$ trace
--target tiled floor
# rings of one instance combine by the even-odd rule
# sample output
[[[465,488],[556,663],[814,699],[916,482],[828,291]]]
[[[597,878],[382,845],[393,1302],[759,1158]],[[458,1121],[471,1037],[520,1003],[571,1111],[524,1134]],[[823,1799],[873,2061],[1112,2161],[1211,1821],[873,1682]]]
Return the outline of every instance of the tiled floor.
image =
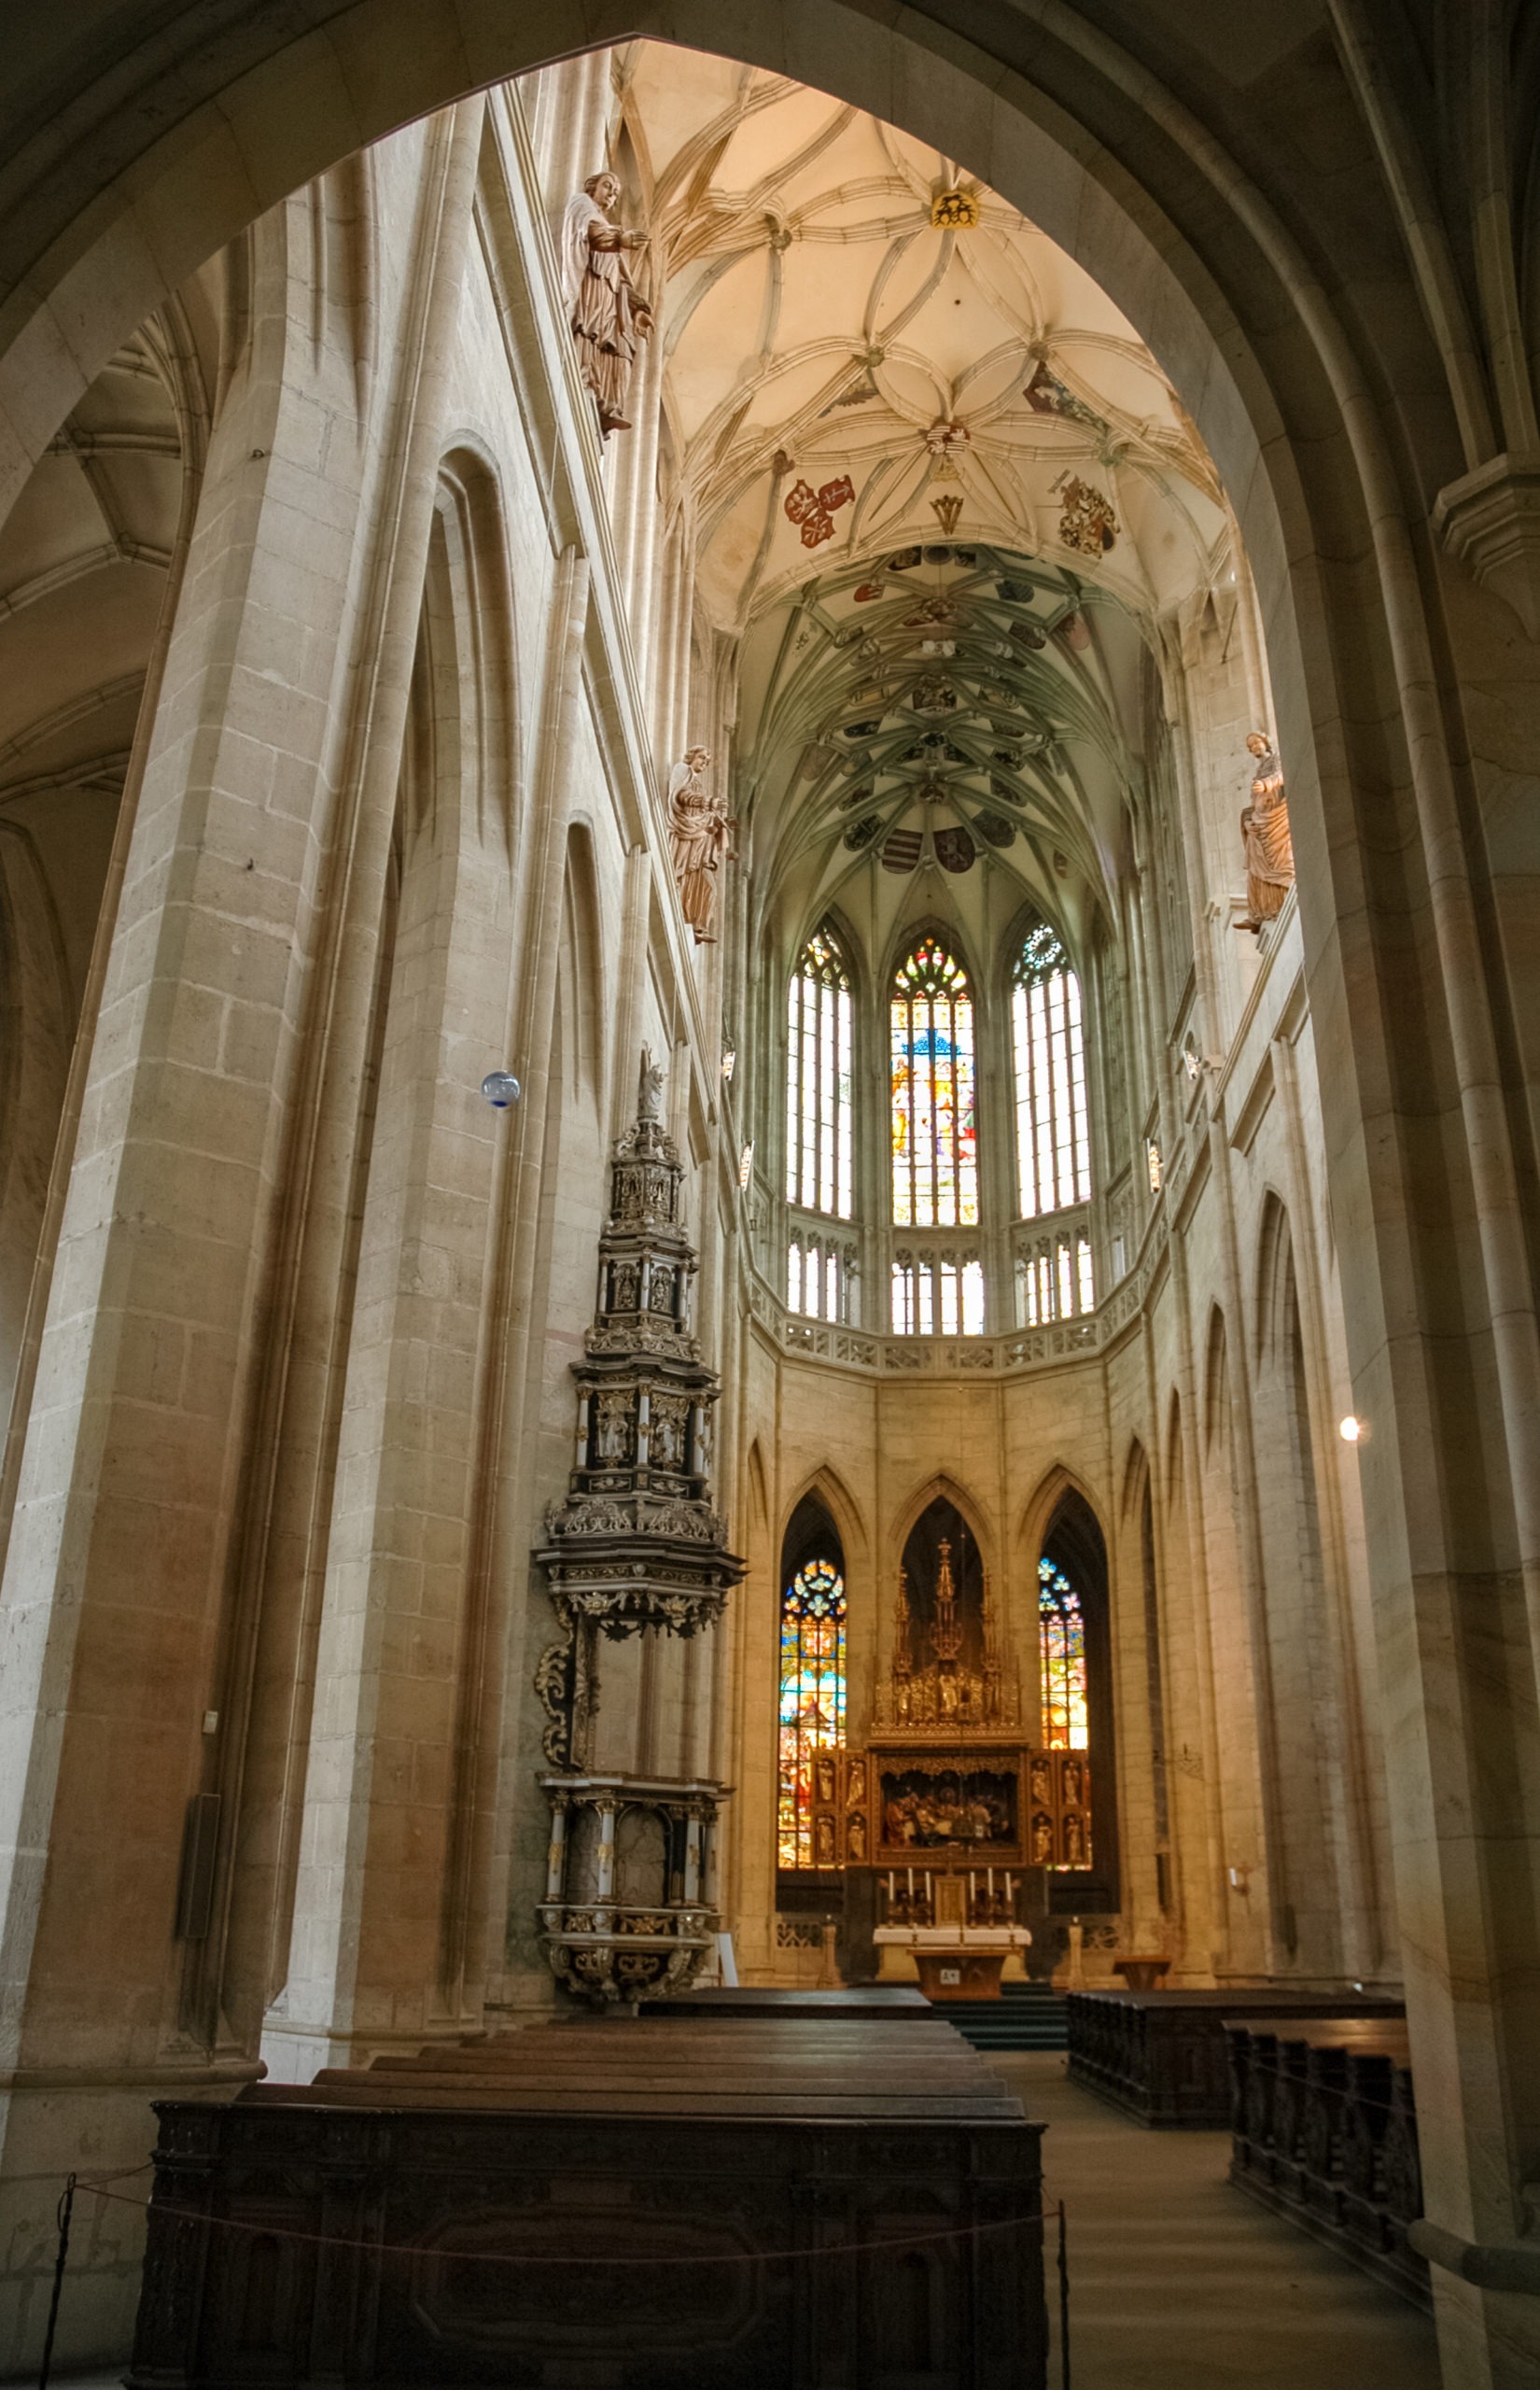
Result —
[[[1228,2138],[1219,2133],[1147,2132],[1066,2081],[1060,2056],[991,2056],[990,2066],[1020,2091],[1029,2114],[1045,2119],[1044,2167],[1048,2198],[1065,2200],[1069,2218],[1073,2390],[1439,2390],[1433,2325],[1402,2300],[1255,2205],[1225,2182]]]

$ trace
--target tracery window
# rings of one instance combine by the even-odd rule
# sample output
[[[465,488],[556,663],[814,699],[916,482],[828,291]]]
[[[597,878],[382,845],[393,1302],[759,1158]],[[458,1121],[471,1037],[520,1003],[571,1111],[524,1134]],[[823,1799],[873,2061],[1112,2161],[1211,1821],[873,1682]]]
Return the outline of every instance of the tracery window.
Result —
[[[976,1257],[953,1258],[899,1252],[892,1262],[891,1324],[894,1334],[980,1335],[986,1330],[983,1267]]]
[[[924,937],[896,972],[890,1002],[890,1118],[893,1180],[892,1219],[901,1228],[976,1226],[978,1212],[974,1090],[974,1027],[972,993],[966,971],[934,938]]]
[[[1020,1210],[1028,1218],[1087,1201],[1091,1192],[1083,1022],[1079,981],[1055,932],[1041,923],[1026,937],[1014,971],[1013,1020]]]
[[[1040,1604],[1040,1645],[1043,1696],[1043,1740],[1047,1749],[1084,1750],[1088,1747],[1087,1681],[1084,1616],[1079,1596],[1063,1569],[1044,1554],[1039,1561]]]
[[[793,1226],[788,1239],[787,1300],[790,1310],[842,1324],[850,1324],[853,1318],[856,1278],[854,1242],[850,1238],[816,1230],[802,1224]]]
[[[844,1748],[846,1709],[846,1596],[842,1575],[830,1560],[816,1558],[805,1564],[783,1592],[781,1602],[779,1674],[778,1863],[781,1869],[806,1869],[816,1865],[812,1834],[813,1772],[816,1753]]]
[[[824,926],[808,940],[789,987],[787,1101],[787,1201],[805,1209],[849,1219],[852,1206],[851,1118],[852,1002],[849,972],[833,933]]]
[[[1015,1259],[1019,1327],[1032,1328],[1091,1312],[1096,1307],[1091,1240],[1085,1227],[1072,1227],[1056,1232],[1031,1234],[1018,1243]]]

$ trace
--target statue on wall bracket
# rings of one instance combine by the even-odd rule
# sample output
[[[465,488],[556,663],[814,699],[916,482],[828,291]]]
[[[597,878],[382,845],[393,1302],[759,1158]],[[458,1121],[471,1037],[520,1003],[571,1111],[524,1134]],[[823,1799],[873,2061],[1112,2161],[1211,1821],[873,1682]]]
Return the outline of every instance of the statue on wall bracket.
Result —
[[[734,824],[722,798],[708,787],[705,775],[712,758],[706,747],[692,746],[671,770],[666,797],[672,866],[685,918],[691,923],[696,944],[715,942],[712,927],[717,896],[717,875],[723,857],[734,860],[728,842]]]
[[[602,436],[631,428],[624,411],[639,343],[652,331],[652,312],[631,280],[623,253],[647,246],[647,233],[626,231],[610,221],[610,212],[622,195],[617,176],[604,172],[592,176],[569,200],[563,218],[560,260],[569,321],[583,382],[595,398]]]
[[[1248,918],[1236,925],[1258,933],[1279,915],[1295,878],[1283,770],[1266,733],[1257,731],[1248,737],[1246,745],[1254,761],[1249,801],[1239,817],[1247,873]]]

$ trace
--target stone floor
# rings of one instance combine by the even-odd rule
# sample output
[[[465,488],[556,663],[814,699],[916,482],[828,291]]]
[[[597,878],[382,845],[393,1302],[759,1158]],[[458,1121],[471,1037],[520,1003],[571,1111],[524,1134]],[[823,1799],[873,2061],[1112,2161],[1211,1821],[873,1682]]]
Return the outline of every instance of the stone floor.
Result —
[[[1225,2178],[1229,2145],[1222,2133],[1147,2133],[1067,2082],[1061,2056],[991,2054],[991,2066],[1019,2090],[1029,2112],[1050,2125],[1044,2146],[1048,2197],[1066,2201],[1069,2217],[1074,2390],[1440,2390],[1433,2326],[1405,2303],[1233,2190]],[[59,2383],[59,2390],[116,2390],[121,2370],[105,2370]],[[1058,2383],[1057,2341],[1051,2381]]]
[[[1439,2371],[1432,2323],[1397,2298],[1250,2201],[1225,2180],[1229,2144],[1223,2133],[1147,2132],[1066,2080],[1062,2057],[991,2054],[990,2066],[1019,2090],[1029,2114],[1045,2119],[1044,2165],[1048,2198],[1064,2200],[1068,2210],[1073,2390],[1438,2390]]]

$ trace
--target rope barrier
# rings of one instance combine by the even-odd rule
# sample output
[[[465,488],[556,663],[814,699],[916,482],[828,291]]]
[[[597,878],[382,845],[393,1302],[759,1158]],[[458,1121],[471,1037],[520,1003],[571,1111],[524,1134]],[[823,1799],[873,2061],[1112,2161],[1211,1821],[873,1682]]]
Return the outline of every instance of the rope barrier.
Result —
[[[446,2250],[441,2246],[357,2240],[174,2207],[163,2202],[137,2200],[95,2183],[79,2183],[78,2188],[157,2216],[263,2237],[363,2253],[380,2257],[411,2256],[453,2257],[455,2262],[560,2267],[659,2267],[764,2264],[836,2257],[978,2238],[986,2233],[1020,2228],[1050,2221],[1054,2212],[1048,2209],[937,2231],[909,2235],[891,2235],[865,2242],[845,2242],[785,2250],[678,2256],[608,2256],[524,2254],[505,2251]]]

